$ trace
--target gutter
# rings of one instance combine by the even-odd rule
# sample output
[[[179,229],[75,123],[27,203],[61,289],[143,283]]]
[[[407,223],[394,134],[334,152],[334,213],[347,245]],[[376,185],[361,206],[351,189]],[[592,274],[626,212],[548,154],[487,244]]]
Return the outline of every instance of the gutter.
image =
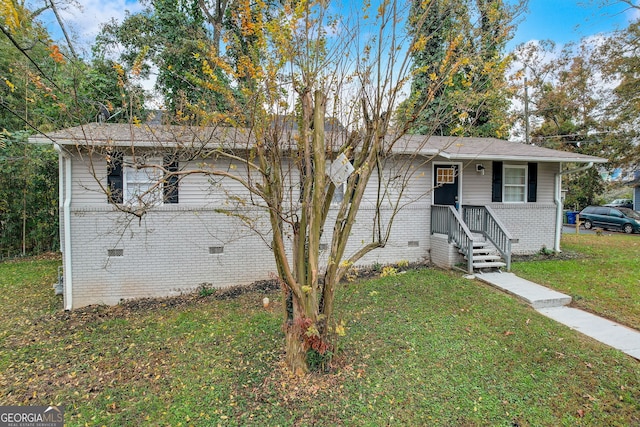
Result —
[[[555,180],[554,202],[556,206],[556,224],[554,244],[554,252],[561,252],[560,247],[560,242],[563,224],[562,215],[563,205],[561,199],[561,183],[563,175],[579,172],[589,169],[594,166],[594,162],[590,162],[587,164],[577,168],[559,172],[560,173],[555,174]],[[560,167],[563,166],[561,162]]]
[[[54,147],[59,154],[59,205],[62,209],[63,215],[64,244],[63,251],[64,287],[63,293],[64,299],[64,310],[71,310],[73,306],[72,301],[72,291],[73,279],[71,257],[72,253],[71,238],[71,217],[70,210],[72,198],[72,185],[71,158],[63,152],[58,144],[54,144]]]

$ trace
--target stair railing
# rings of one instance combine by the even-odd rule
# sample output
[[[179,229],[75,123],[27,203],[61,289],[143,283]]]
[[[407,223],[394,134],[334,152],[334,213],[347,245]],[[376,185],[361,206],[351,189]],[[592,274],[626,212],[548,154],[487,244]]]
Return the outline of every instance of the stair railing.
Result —
[[[512,243],[517,243],[518,239],[513,238],[502,222],[497,217],[492,209],[488,206],[482,206],[464,205],[462,208],[462,216],[464,221],[472,232],[480,233],[493,244],[505,260],[507,271],[510,271],[512,246]]]
[[[467,270],[471,275],[473,272],[473,236],[460,214],[453,206],[447,205],[431,205],[431,234],[443,234],[448,236],[448,242],[451,243],[453,241],[460,250],[463,251],[467,259]]]

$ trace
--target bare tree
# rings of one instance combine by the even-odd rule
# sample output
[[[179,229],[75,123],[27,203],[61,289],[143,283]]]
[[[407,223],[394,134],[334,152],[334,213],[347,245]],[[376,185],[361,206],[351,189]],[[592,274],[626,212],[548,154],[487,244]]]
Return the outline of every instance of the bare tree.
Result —
[[[145,142],[156,141],[153,147],[142,148],[139,127],[131,126],[131,145],[127,148],[133,167],[160,178],[155,185],[139,191],[136,204],[123,203],[123,196],[96,171],[94,176],[119,209],[142,218],[154,206],[161,188],[194,174],[206,175],[216,182],[235,182],[245,190],[227,193],[228,198],[240,205],[260,206],[269,222],[267,233],[241,210],[225,209],[261,234],[273,252],[285,303],[284,323],[286,363],[297,374],[308,371],[308,351],[325,358],[331,354],[341,329],[334,319],[335,288],[351,267],[371,251],[386,246],[394,219],[405,206],[427,195],[429,187],[421,194],[405,195],[407,185],[434,154],[420,154],[430,135],[406,136],[414,116],[394,113],[406,95],[412,77],[411,52],[424,48],[424,31],[408,32],[405,25],[410,5],[397,1],[383,1],[376,10],[355,10],[350,14],[332,10],[328,1],[285,1],[279,10],[266,12],[248,0],[236,1],[233,18],[240,33],[221,34],[234,58],[223,58],[214,47],[209,56],[200,58],[203,74],[196,80],[205,90],[219,91],[233,107],[223,112],[202,110],[198,105],[184,105],[173,122],[199,120],[199,126],[145,127]],[[438,86],[447,85],[470,62],[483,60],[454,54],[455,45],[444,56],[438,73],[433,74],[423,102],[431,102]],[[356,250],[346,250],[362,205],[370,207],[370,239],[361,242]],[[117,153],[122,147],[99,147],[90,142],[79,150],[90,150],[117,168],[122,162]],[[235,83],[221,86],[216,80],[216,70],[222,70]],[[324,259],[320,250],[321,239],[329,241]],[[456,116],[462,126],[471,125],[469,118]],[[189,167],[173,168],[171,158]],[[492,66],[473,68],[480,74]]]

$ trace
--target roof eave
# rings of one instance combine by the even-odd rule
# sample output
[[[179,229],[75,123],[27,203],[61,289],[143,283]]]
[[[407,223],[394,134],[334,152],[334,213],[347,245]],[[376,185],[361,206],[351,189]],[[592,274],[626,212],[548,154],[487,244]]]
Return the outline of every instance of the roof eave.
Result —
[[[537,156],[533,157],[527,156],[519,156],[497,155],[493,156],[487,155],[451,155],[447,157],[453,160],[482,160],[505,161],[536,162],[565,163],[607,163],[609,160],[599,157],[553,157]]]

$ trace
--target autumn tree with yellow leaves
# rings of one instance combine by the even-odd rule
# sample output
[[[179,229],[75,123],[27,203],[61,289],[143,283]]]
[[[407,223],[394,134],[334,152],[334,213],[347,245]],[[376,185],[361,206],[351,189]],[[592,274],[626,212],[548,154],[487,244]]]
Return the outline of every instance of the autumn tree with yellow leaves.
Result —
[[[347,12],[326,1],[284,1],[276,9],[261,1],[239,0],[232,4],[221,38],[223,47],[218,50],[214,43],[208,51],[192,56],[200,65],[199,86],[226,100],[224,110],[199,109],[196,102],[176,112],[181,118],[204,127],[235,127],[250,136],[243,152],[216,147],[214,155],[243,163],[242,171],[216,170],[182,170],[175,173],[181,177],[195,172],[238,181],[249,193],[243,202],[262,207],[269,219],[270,233],[266,238],[274,254],[278,276],[283,288],[285,348],[287,365],[296,373],[308,371],[310,360],[328,360],[335,350],[338,336],[344,333],[344,325],[335,318],[335,294],[338,284],[352,266],[372,251],[385,246],[391,233],[393,221],[403,207],[403,190],[416,172],[415,156],[400,161],[393,151],[394,146],[410,128],[412,117],[396,113],[417,73],[411,58],[425,48],[425,31],[407,31],[408,14],[417,12],[404,2],[391,1],[355,6]],[[474,70],[492,69],[481,65],[489,56],[486,49],[462,50],[447,47],[437,72],[425,83],[424,90],[432,94],[473,65]],[[363,204],[372,205],[373,211],[369,240],[360,242],[356,250],[346,250]],[[343,181],[333,179],[327,171],[341,160],[353,168]],[[411,19],[412,25],[419,30],[432,10],[427,7]],[[416,111],[427,108],[433,97],[411,99],[411,108]],[[378,190],[374,200],[364,200],[365,190],[370,183]],[[450,120],[450,114],[459,114],[460,109],[451,109],[440,114],[440,121]],[[504,39],[500,32],[493,54],[497,55]],[[464,128],[473,124],[476,118],[470,117],[459,125]],[[320,250],[321,240],[328,240],[324,257]],[[384,169],[393,162],[394,173],[391,177]],[[221,72],[230,84],[220,84]]]
[[[422,70],[413,66],[413,59],[424,49],[431,30],[422,31],[433,10],[429,6],[413,10],[410,3],[392,0],[342,7],[325,0],[285,0],[278,2],[237,0],[226,5],[225,22],[215,21],[216,36],[199,38],[183,62],[185,73],[175,73],[177,56],[157,61],[159,75],[180,80],[186,96],[168,104],[173,115],[165,120],[173,125],[208,130],[209,134],[240,135],[244,138],[212,144],[211,140],[188,152],[180,151],[180,144],[158,144],[157,150],[178,147],[172,154],[176,158],[186,155],[228,160],[192,169],[173,169],[161,164],[143,166],[162,171],[165,182],[174,182],[192,174],[205,174],[213,180],[233,181],[245,189],[244,194],[227,194],[235,204],[260,208],[270,227],[263,237],[273,252],[284,301],[283,323],[286,363],[294,373],[307,373],[311,360],[327,362],[336,350],[337,339],[345,332],[344,324],[335,318],[335,288],[353,266],[371,252],[386,245],[392,232],[392,224],[408,203],[403,190],[429,160],[413,154],[399,156],[393,148],[414,125],[416,112],[428,110],[439,90],[457,79],[474,79],[468,91],[480,90],[482,73],[475,70],[494,70],[498,65],[481,65],[488,60],[486,49],[458,49],[472,32],[467,22],[460,24],[456,43],[448,44],[421,87],[426,97],[410,96],[409,105],[399,109]],[[461,107],[443,110],[436,119],[447,123],[456,122],[462,133],[480,117],[476,113],[461,117]],[[139,43],[130,57],[134,66],[123,67],[123,80],[148,59],[156,47]],[[181,1],[179,7],[205,7],[199,11],[189,10],[206,29],[206,2]],[[143,217],[153,206],[118,205],[125,214]],[[370,238],[357,242],[349,241],[355,229],[368,224]],[[225,210],[252,226],[251,220],[239,211]],[[170,40],[171,53],[181,52],[178,38]],[[416,141],[412,149],[419,150],[429,137],[429,133]],[[500,32],[496,50],[500,51],[503,36]],[[362,215],[362,206],[367,206],[367,220]],[[166,1],[151,2],[167,6]],[[470,97],[455,97],[458,102]],[[476,38],[475,42],[490,43]],[[327,242],[321,251],[321,241]]]
[[[401,106],[399,112],[404,115],[412,133],[419,134],[473,136],[507,138],[511,125],[508,115],[510,97],[506,74],[512,59],[505,51],[506,43],[511,39],[514,28],[514,19],[524,10],[524,2],[506,2],[502,0],[412,0],[411,5],[412,11],[406,26],[420,46],[412,51],[412,72],[411,95]]]

